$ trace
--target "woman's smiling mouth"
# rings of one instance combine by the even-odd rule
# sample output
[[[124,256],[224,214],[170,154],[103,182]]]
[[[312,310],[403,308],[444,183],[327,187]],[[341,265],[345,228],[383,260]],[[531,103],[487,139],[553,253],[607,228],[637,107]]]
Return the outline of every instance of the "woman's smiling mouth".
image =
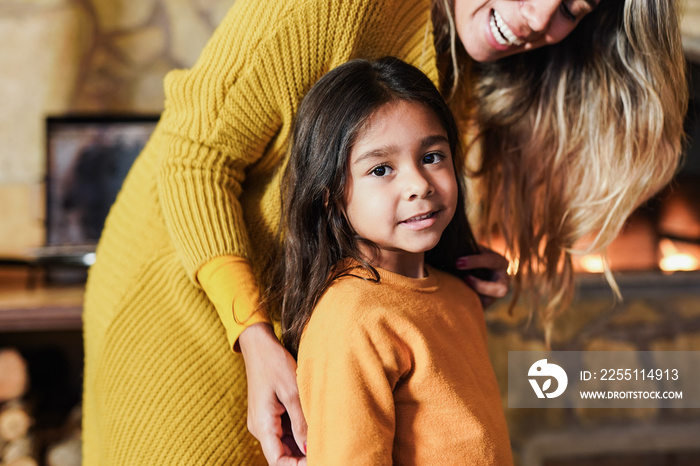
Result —
[[[505,46],[519,46],[524,44],[524,41],[517,37],[496,10],[491,10],[490,21],[490,25],[491,31],[494,37],[499,44]]]

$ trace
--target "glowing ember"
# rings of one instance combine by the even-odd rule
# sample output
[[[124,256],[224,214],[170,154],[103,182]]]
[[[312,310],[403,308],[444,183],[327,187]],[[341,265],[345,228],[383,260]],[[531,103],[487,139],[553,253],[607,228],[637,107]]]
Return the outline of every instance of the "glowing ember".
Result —
[[[699,261],[693,255],[679,252],[678,250],[671,240],[667,239],[663,239],[659,242],[659,246],[662,256],[659,265],[660,269],[667,272],[678,271],[688,271],[698,269],[700,265]]]
[[[583,270],[589,273],[602,273],[604,270],[604,264],[602,256],[598,254],[593,255],[588,255],[582,256],[579,260],[579,264]]]

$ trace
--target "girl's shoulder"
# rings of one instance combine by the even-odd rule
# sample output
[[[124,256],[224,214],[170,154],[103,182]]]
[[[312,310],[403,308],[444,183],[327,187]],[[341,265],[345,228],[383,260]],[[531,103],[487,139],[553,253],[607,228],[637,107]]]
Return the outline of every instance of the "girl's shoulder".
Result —
[[[379,322],[389,322],[389,326],[396,326],[396,319],[392,317],[392,309],[387,304],[387,299],[384,295],[385,287],[354,275],[348,275],[336,279],[325,291],[316,304],[303,332],[300,344],[300,348],[312,341],[315,346],[321,347],[337,346],[347,347],[361,342],[372,341],[384,339],[382,335],[386,328]]]
[[[356,327],[358,322],[372,327],[376,321],[384,319],[395,310],[392,305],[391,296],[396,293],[391,286],[381,280],[377,281],[369,272],[357,267],[349,270],[338,278],[334,279],[318,301],[311,316],[311,321],[322,322],[324,327],[331,326],[338,328],[344,328],[349,326]]]

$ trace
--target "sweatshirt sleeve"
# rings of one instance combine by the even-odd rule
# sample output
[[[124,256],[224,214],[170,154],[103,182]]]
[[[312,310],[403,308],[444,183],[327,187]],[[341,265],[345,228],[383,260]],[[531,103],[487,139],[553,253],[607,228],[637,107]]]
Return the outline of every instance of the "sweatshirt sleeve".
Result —
[[[257,323],[271,323],[264,309],[259,308],[259,292],[255,277],[248,261],[242,258],[234,256],[220,256],[206,263],[197,274],[197,278],[214,306],[227,331],[227,337],[231,346],[235,351],[239,351],[237,340],[241,333],[248,327]]]
[[[392,465],[392,452],[395,429],[395,418],[393,390],[405,368],[395,343],[380,330],[385,327],[366,314],[359,313],[344,299],[331,299],[327,293],[316,308],[303,334],[298,355],[297,377],[302,407],[308,424],[307,457],[309,465],[342,464],[373,465]]]

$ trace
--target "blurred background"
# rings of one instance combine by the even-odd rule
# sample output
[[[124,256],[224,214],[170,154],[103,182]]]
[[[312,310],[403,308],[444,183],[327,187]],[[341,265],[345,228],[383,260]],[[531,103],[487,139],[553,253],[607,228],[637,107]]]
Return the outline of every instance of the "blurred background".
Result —
[[[0,464],[47,464],[61,466],[79,464],[82,343],[80,314],[84,275],[101,219],[89,217],[105,205],[83,204],[83,214],[75,206],[97,194],[75,188],[77,176],[95,159],[116,160],[100,185],[111,185],[120,178],[163,107],[163,79],[168,70],[191,66],[234,0],[0,0],[0,209]],[[700,120],[700,0],[679,0],[686,5],[682,26],[692,94],[686,126],[689,137],[684,165],[672,185],[639,209],[610,249],[609,259],[625,300],[617,303],[601,274],[603,258],[596,255],[577,257],[577,298],[572,308],[557,321],[551,347],[556,350],[588,350],[700,351]],[[589,465],[700,465],[700,410],[653,407],[641,409],[507,409],[507,351],[544,349],[543,332],[536,322],[529,322],[527,309],[500,304],[487,312],[492,357],[502,391],[518,465],[580,466]],[[98,196],[109,200],[116,188]]]

